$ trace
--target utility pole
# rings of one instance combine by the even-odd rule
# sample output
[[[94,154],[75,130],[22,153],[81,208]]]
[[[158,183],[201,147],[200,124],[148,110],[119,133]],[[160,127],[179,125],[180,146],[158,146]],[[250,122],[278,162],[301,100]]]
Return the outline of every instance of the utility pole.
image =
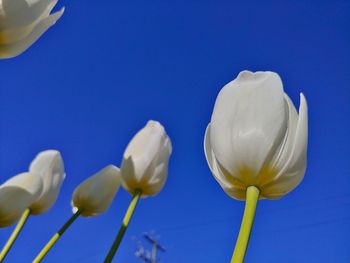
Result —
[[[152,245],[151,262],[152,263],[157,263],[157,258],[156,260],[157,255],[157,251],[165,252],[166,251],[164,247],[159,244],[158,240],[154,238],[147,233],[146,233],[142,236]]]
[[[147,250],[142,246],[138,248],[139,249],[135,252],[135,256],[136,256],[144,261],[144,262],[149,263],[160,263],[160,262],[157,258],[157,252],[164,252],[167,250],[162,246],[160,245],[158,240],[149,234],[144,232],[143,237],[147,242],[151,244],[152,248],[151,251]]]

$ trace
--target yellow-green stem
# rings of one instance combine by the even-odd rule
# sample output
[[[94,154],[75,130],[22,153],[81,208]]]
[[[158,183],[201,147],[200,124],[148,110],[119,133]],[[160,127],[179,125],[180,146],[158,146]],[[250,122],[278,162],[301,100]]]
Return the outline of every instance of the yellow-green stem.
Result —
[[[26,209],[22,215],[20,219],[12,233],[2,250],[0,254],[0,262],[4,262],[3,261],[14,243],[22,229],[28,218],[30,214],[30,210],[28,209]]]
[[[38,263],[42,261],[42,260],[53,246],[69,227],[79,216],[81,214],[82,210],[78,210],[77,212],[73,214],[70,218],[60,229],[49,241],[33,261],[33,263]]]
[[[134,212],[136,206],[141,194],[141,192],[137,190],[134,194],[133,198],[130,204],[124,217],[123,222],[115,239],[104,261],[104,263],[108,263],[112,262],[114,256],[120,244],[129,224],[132,216]]]
[[[255,213],[260,192],[258,188],[254,186],[247,187],[246,196],[246,201],[244,213],[239,233],[233,255],[230,263],[240,263],[244,262],[244,258],[246,253],[247,246],[249,241],[251,231],[254,220]]]

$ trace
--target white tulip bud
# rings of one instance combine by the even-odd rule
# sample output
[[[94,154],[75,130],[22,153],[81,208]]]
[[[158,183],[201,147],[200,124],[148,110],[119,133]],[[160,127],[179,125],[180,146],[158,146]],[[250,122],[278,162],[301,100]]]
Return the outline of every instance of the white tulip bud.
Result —
[[[57,198],[60,191],[61,186],[65,178],[65,174],[64,165],[61,155],[58,151],[54,150],[45,150],[47,151],[40,152],[32,162],[29,169],[29,172],[40,176],[43,182],[43,188],[39,198],[30,206],[31,214],[40,214],[45,212],[51,208],[55,202]]]
[[[171,142],[163,127],[159,122],[153,121],[149,121],[146,126],[137,133],[129,143],[124,153],[121,168],[122,185],[129,193],[134,194],[137,190],[141,191],[141,195],[142,197],[155,195],[160,192],[164,185],[167,177],[169,157],[170,157],[172,150]]]
[[[41,35],[53,25],[62,15],[64,11],[64,8],[57,12],[50,15],[50,13],[56,4],[58,0],[0,0],[0,58],[8,58],[16,56],[20,54],[30,47],[33,43],[39,39]]]
[[[21,216],[26,209],[38,198],[41,193],[43,187],[41,178],[35,174],[31,173],[22,173],[15,176],[6,181],[5,183],[0,186],[0,227],[4,227],[9,226],[13,224],[18,221]]]
[[[308,132],[308,122],[307,105],[303,94],[300,95],[300,101],[299,116],[289,97],[284,93],[282,83],[278,74],[271,72],[256,72],[242,71],[237,78],[225,86],[220,92],[216,101],[210,123],[207,128],[205,138],[205,152],[208,164],[214,176],[227,194],[236,199],[245,200],[247,186],[256,186],[260,191],[260,198],[276,199],[290,192],[302,181],[306,168]]]
[[[82,211],[81,216],[94,216],[102,213],[106,211],[110,206],[119,188],[120,184],[120,173],[119,168],[112,165],[109,165],[84,181],[74,190],[72,201],[73,213],[77,212],[78,209]]]

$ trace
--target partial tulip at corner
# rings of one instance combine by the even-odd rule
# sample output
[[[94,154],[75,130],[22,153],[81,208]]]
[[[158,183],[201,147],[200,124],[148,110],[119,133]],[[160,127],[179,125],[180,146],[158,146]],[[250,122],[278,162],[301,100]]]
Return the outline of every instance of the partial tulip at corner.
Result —
[[[57,0],[40,0],[36,1],[14,0],[0,0],[0,59],[9,58],[17,56],[27,49],[45,33],[62,15],[64,11],[64,8],[57,12],[50,14],[57,2]]]
[[[124,153],[121,168],[121,178],[122,186],[133,196],[132,200],[124,217],[123,222],[115,239],[104,261],[106,263],[111,262],[120,244],[125,233],[140,197],[154,196],[160,192],[166,181],[168,170],[168,164],[172,149],[171,143],[170,139],[166,133],[164,128],[159,122],[153,121],[149,121],[146,126],[137,133],[129,143]]]
[[[46,212],[54,203],[60,190],[61,185],[65,177],[63,161],[59,152],[54,150],[48,150],[42,152],[37,155],[30,165],[29,172],[22,173],[11,178],[2,185],[0,187],[0,227],[4,227],[12,225],[19,219],[19,222],[2,250],[0,254],[0,262],[4,259],[21,231],[29,216],[33,214],[36,215]]]
[[[120,186],[120,173],[118,168],[112,165],[109,165],[84,181],[74,190],[72,200],[73,214],[67,221],[53,236],[36,257],[33,262],[36,263],[41,262],[43,259],[59,239],[71,225],[79,216],[87,217],[96,216],[106,211],[110,206]]]
[[[243,262],[258,199],[278,199],[293,190],[303,179],[306,168],[308,132],[308,124],[307,105],[303,94],[300,95],[300,108],[298,113],[288,95],[284,93],[282,82],[278,74],[271,72],[258,72],[242,71],[237,78],[225,86],[220,92],[216,100],[210,123],[207,128],[204,143],[204,149],[209,167],[213,175],[225,192],[234,199],[247,201],[240,232],[233,257],[231,263]]]

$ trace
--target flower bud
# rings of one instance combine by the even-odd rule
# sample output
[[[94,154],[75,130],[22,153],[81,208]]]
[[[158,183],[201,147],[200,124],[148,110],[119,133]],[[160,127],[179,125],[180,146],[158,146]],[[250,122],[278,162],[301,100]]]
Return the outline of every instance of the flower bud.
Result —
[[[149,121],[146,126],[137,133],[130,142],[125,151],[123,156],[123,160],[121,166],[121,171],[122,185],[129,193],[134,194],[137,190],[141,191],[141,195],[142,197],[155,195],[160,192],[164,185],[167,177],[169,157],[170,157],[172,150],[171,142],[163,127],[159,122],[153,121]]]
[[[290,192],[302,181],[306,168],[308,132],[308,122],[307,105],[303,94],[300,95],[299,115],[290,99],[284,92],[282,82],[278,74],[271,72],[256,72],[242,71],[237,78],[228,84],[222,89],[217,97],[210,123],[207,128],[205,136],[205,152],[208,164],[214,176],[227,194],[236,199],[245,200],[247,186],[255,186],[260,189],[260,198],[276,199]]]
[[[81,216],[94,216],[104,212],[108,209],[111,204],[120,185],[120,172],[118,168],[112,165],[109,165],[94,175],[90,177],[81,183],[74,191],[72,200],[73,212],[74,214],[78,209],[82,211]]]

